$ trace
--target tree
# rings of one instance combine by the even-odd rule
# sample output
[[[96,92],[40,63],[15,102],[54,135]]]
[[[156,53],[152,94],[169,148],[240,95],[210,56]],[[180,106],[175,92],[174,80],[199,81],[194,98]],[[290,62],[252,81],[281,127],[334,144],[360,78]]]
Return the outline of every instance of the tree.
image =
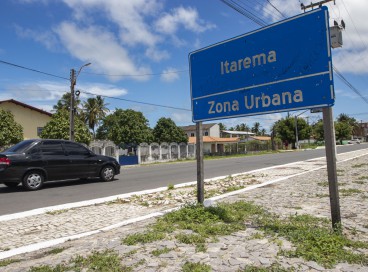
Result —
[[[107,116],[103,121],[101,126],[97,129],[96,138],[99,139],[107,139],[113,141],[116,145],[125,144],[133,144],[137,145],[144,142],[150,143],[153,139],[152,132],[148,125],[148,121],[141,112],[139,112],[129,109],[125,110],[117,109],[113,114]]]
[[[71,94],[69,91],[62,96],[60,100],[58,100],[57,104],[53,106],[53,110],[56,112],[60,110],[65,110],[70,111],[71,98]],[[79,97],[76,97],[74,103],[75,106],[77,110],[77,113],[81,112],[80,111],[78,107],[79,107],[80,103]]]
[[[250,130],[249,126],[248,126],[244,123],[242,123],[235,126],[235,131],[248,131]]]
[[[321,118],[319,121],[312,126],[313,135],[315,140],[320,142],[323,141],[324,141],[324,132],[323,121]]]
[[[292,116],[288,118],[284,118],[276,122],[274,128],[276,131],[276,133],[282,140],[284,142],[292,143],[294,148],[295,146],[296,139],[295,130],[295,120]],[[307,122],[302,118],[297,118],[298,138],[298,140],[308,139],[309,138],[311,133],[311,129]]]
[[[95,127],[106,117],[106,113],[110,110],[106,107],[108,105],[104,103],[104,99],[100,96],[95,97],[97,98],[88,98],[87,101],[83,103],[82,113],[81,116],[82,120],[84,120],[88,126],[93,132],[93,136],[95,139]]]
[[[21,125],[17,123],[14,119],[14,116],[10,111],[4,110],[0,108],[0,121],[1,119],[0,126],[0,147],[2,147],[15,144],[23,140],[23,129]]]
[[[250,130],[257,135],[261,134],[260,133],[260,130],[261,126],[259,122],[255,122],[253,125],[252,129]]]
[[[336,140],[339,140],[341,145],[344,139],[348,139],[351,137],[352,133],[352,129],[348,122],[341,122],[337,121],[336,123],[335,121],[335,134]]]
[[[220,131],[227,130],[226,126],[222,123],[218,123]]]
[[[350,138],[352,133],[353,136],[354,135],[358,135],[360,131],[360,127],[358,122],[357,122],[355,118],[350,117],[346,114],[343,113],[339,115],[337,119],[337,122],[343,122],[349,124],[350,128],[351,126],[351,134],[349,136]]]
[[[188,142],[188,138],[184,131],[184,130],[179,127],[177,127],[173,120],[169,118],[164,118],[164,117],[159,119],[157,123],[152,132],[153,133],[154,141],[159,143],[166,142],[170,143],[171,142],[181,143],[182,142],[186,143]]]
[[[70,121],[69,117],[69,113],[66,109],[62,109],[53,114],[51,119],[44,127],[40,136],[41,138],[56,139],[69,139]],[[89,144],[91,140],[91,133],[86,125],[81,119],[76,116],[74,120],[75,141],[82,143]]]

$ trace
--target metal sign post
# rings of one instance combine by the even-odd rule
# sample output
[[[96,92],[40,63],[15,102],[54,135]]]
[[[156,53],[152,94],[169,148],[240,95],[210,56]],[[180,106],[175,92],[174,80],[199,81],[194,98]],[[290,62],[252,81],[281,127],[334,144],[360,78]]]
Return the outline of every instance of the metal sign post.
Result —
[[[196,125],[196,149],[197,169],[197,202],[203,204],[204,200],[204,172],[203,165],[204,167],[203,158],[203,137],[202,122],[197,122]]]
[[[325,139],[325,144],[327,164],[328,179],[329,185],[330,202],[331,212],[332,226],[334,230],[338,230],[341,224],[341,220],[339,199],[339,195],[337,178],[336,163],[336,144],[334,127],[333,116],[331,107],[323,108],[323,120]]]

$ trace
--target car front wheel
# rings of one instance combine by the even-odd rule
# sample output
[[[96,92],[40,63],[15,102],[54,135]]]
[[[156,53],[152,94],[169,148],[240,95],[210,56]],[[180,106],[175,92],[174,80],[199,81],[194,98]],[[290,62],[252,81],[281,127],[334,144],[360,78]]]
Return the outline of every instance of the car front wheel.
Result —
[[[43,174],[38,171],[31,171],[27,173],[24,178],[22,184],[24,188],[31,191],[38,190],[42,188],[44,182],[44,178]]]
[[[100,174],[100,179],[101,177],[102,181],[112,181],[114,179],[115,173],[115,169],[111,166],[106,166],[104,167],[103,167]]]

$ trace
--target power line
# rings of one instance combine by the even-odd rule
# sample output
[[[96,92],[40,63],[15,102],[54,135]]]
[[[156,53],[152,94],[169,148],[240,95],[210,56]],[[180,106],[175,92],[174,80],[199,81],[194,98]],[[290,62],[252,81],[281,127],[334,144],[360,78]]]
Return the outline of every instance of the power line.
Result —
[[[368,104],[368,99],[359,92],[360,91],[356,89],[342,74],[338,71],[336,67],[333,67],[333,69],[338,77],[354,92],[360,97]]]
[[[286,18],[286,17],[277,7],[272,4],[270,0],[267,0],[268,3],[276,10],[277,10],[280,15],[284,18]]]
[[[86,94],[97,96],[105,97],[106,98],[118,100],[135,103],[140,104],[148,105],[158,107],[167,108],[171,109],[187,111],[191,111],[192,110],[188,109],[176,107],[169,106],[157,104],[145,102],[133,100],[120,98],[116,97],[114,97],[103,95],[93,93],[82,90],[79,90],[82,92]]]
[[[221,1],[225,4],[232,8],[254,22],[255,23],[262,26],[266,26],[267,24],[264,20],[247,9],[236,3],[232,0],[219,0]]]
[[[44,72],[31,68],[30,68],[23,66],[8,62],[1,60],[0,59],[0,63],[7,65],[12,66],[23,69],[42,74],[54,77],[67,80],[69,81],[71,79],[64,77],[60,76],[49,73]]]
[[[165,72],[159,73],[155,73],[137,74],[113,74],[99,73],[87,72],[83,71],[82,73],[84,74],[97,75],[105,76],[118,77],[135,77],[148,76],[152,76],[170,74],[175,74],[187,72],[190,71],[187,69],[185,70],[178,70]]]

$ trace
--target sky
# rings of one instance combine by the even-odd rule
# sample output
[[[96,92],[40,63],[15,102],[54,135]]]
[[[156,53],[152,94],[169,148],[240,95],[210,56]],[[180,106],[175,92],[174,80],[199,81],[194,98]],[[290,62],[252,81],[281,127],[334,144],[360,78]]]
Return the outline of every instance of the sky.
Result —
[[[14,99],[38,108],[51,112],[53,107],[65,92],[70,92],[70,69],[78,70],[87,63],[92,64],[84,67],[78,75],[75,89],[81,92],[80,99],[83,101],[95,95],[102,95],[111,113],[116,109],[133,109],[142,112],[149,121],[149,125],[153,128],[161,117],[171,118],[178,125],[192,125],[192,119],[188,53],[260,28],[257,24],[218,0],[32,0],[1,0],[0,5],[0,100]],[[333,109],[335,118],[342,113],[348,114],[359,122],[368,122],[368,105],[361,96],[368,100],[368,26],[366,19],[368,0],[336,0],[336,5],[331,2],[325,5],[329,8],[330,23],[344,21],[347,28],[343,32],[343,48],[332,49],[333,57],[333,64],[355,89],[358,94],[341,81],[338,77],[334,76],[336,99]],[[309,0],[250,0],[237,2],[268,24],[302,13],[299,3],[310,4]],[[220,120],[214,122],[223,122],[228,128],[237,124],[244,123],[251,127],[257,121],[268,131],[271,125],[280,118],[285,117],[285,112]],[[295,111],[290,114],[308,118],[310,124],[321,118],[321,114],[312,114],[308,111]]]

